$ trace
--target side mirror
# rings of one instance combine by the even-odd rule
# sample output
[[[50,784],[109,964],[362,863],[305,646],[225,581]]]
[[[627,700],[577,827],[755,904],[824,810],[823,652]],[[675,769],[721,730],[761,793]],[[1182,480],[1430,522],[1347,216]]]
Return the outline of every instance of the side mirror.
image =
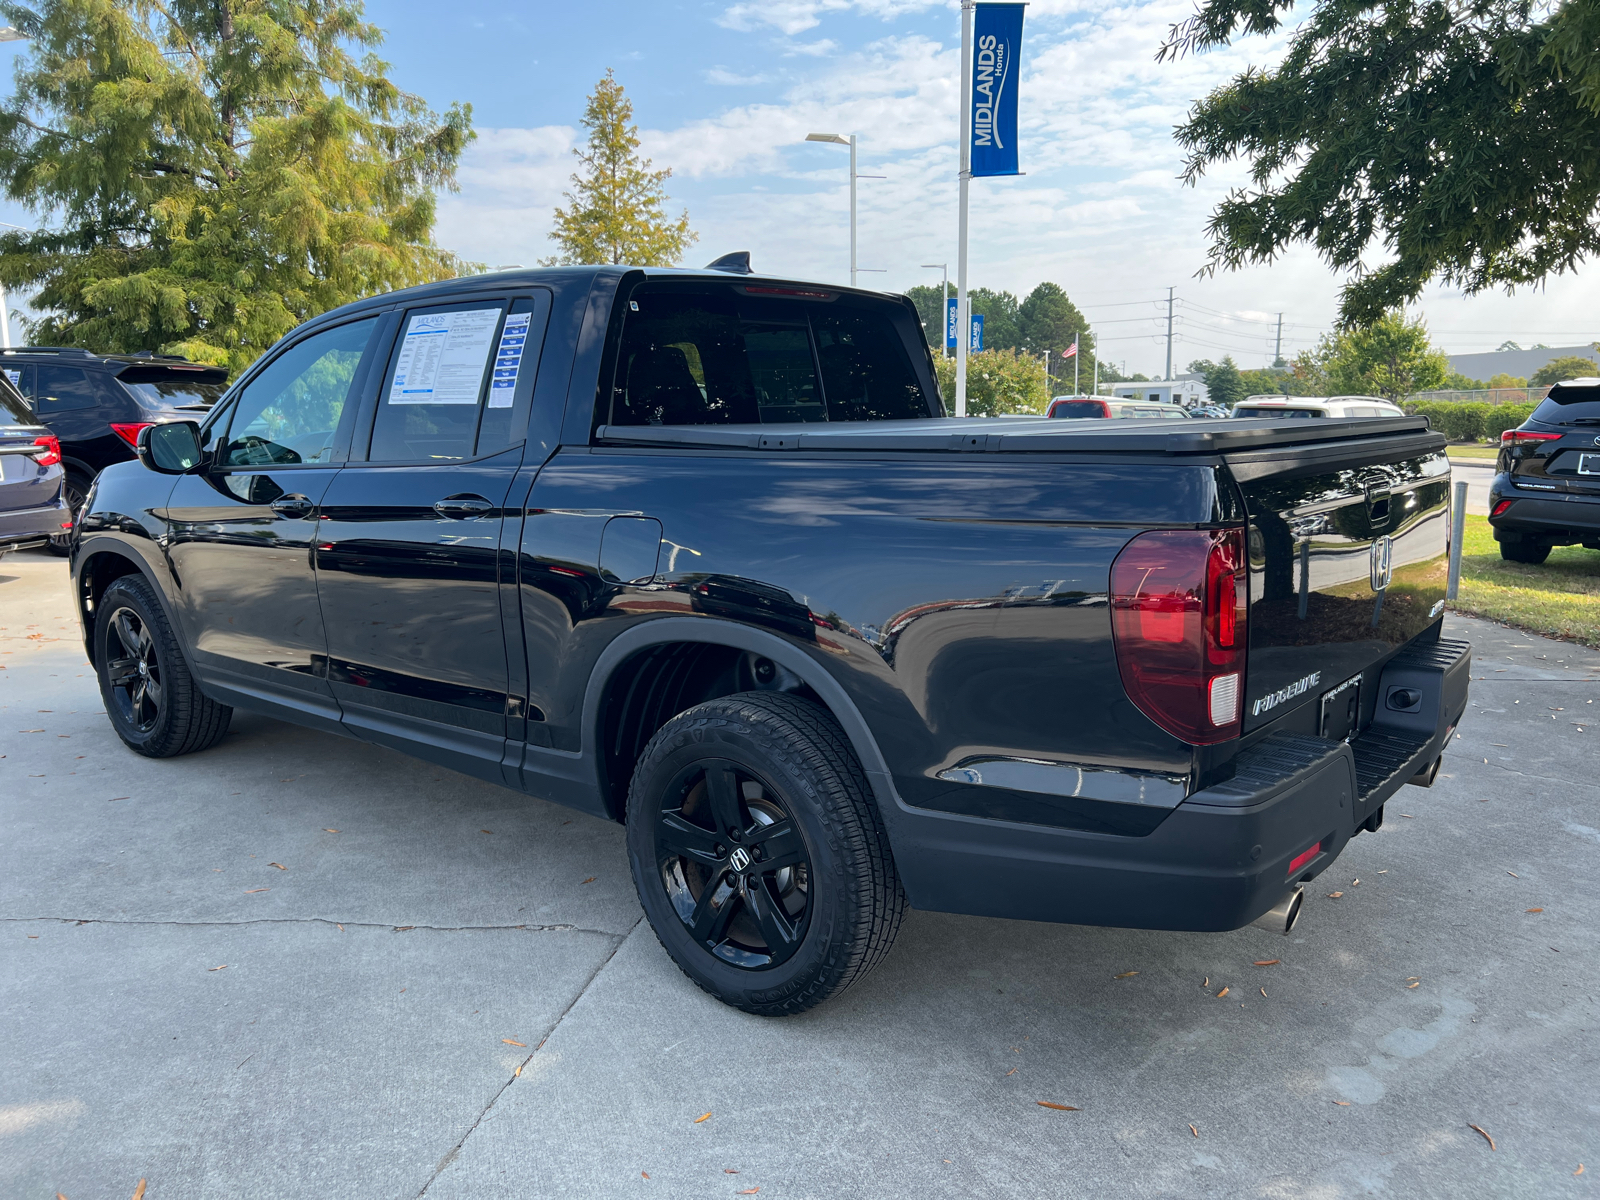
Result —
[[[191,473],[201,464],[203,456],[199,426],[194,420],[149,425],[139,431],[136,447],[137,456],[146,468],[161,474],[180,475]]]

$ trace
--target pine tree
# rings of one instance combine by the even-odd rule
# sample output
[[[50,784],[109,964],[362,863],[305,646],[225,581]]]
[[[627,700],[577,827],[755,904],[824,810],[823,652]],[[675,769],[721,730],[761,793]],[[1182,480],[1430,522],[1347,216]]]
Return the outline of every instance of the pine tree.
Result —
[[[671,169],[652,170],[652,160],[638,156],[639,140],[631,103],[609,68],[590,96],[581,125],[590,132],[585,147],[573,149],[584,170],[570,177],[575,191],[564,194],[569,207],[555,209],[551,239],[561,247],[560,254],[544,261],[545,265],[589,264],[674,265],[699,237],[690,230],[686,211],[675,220],[666,215],[665,181],[671,176]]]
[[[43,219],[40,229],[0,237],[0,279],[17,290],[37,290],[32,305],[44,314],[27,329],[32,339],[107,352],[164,351],[240,369],[304,319],[361,296],[455,274],[461,264],[432,243],[436,187],[453,187],[456,162],[470,137],[470,107],[454,105],[442,118],[388,80],[385,65],[369,53],[358,62],[353,51],[378,46],[382,32],[363,20],[360,0],[173,0],[165,5],[112,0],[41,0],[34,9],[7,2],[4,13],[32,42],[18,68],[15,93],[0,109],[0,183]]]

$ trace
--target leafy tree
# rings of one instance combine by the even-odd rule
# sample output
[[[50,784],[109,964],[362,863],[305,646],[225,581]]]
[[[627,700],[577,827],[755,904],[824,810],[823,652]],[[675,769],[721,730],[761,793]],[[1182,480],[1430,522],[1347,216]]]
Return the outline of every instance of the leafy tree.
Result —
[[[581,123],[589,132],[586,145],[573,151],[584,169],[570,178],[575,191],[564,194],[569,207],[555,209],[551,239],[559,244],[561,253],[544,261],[546,265],[573,264],[627,264],[643,266],[674,266],[699,236],[690,230],[686,210],[675,219],[667,216],[665,182],[671,175],[671,169],[652,170],[652,160],[638,156],[637,126],[632,124],[633,108],[610,68],[590,96]]]
[[[1027,412],[1044,414],[1051,396],[1044,368],[1039,359],[1013,349],[998,350],[986,349],[969,355],[967,379],[967,413],[972,416],[997,416],[1001,414]],[[936,359],[935,365],[947,411],[954,413],[955,379],[955,360]]]
[[[1314,355],[1330,394],[1376,394],[1395,402],[1412,393],[1441,388],[1451,374],[1447,357],[1431,344],[1422,320],[1407,320],[1401,312],[1387,313],[1369,327],[1325,335]]]
[[[1058,284],[1046,281],[1036,286],[1021,303],[1018,313],[1022,346],[1035,353],[1048,354],[1050,376],[1057,381],[1056,392],[1071,386],[1075,368],[1073,360],[1063,358],[1063,352],[1072,345],[1076,334],[1080,342],[1076,370],[1082,390],[1090,390],[1095,376],[1096,340],[1086,318]],[[1102,363],[1099,377],[1105,381],[1113,381],[1114,372],[1108,373]]]
[[[18,62],[15,93],[0,106],[0,178],[8,195],[44,218],[40,229],[0,237],[0,280],[15,289],[36,289],[30,339],[109,352],[164,351],[239,369],[306,318],[364,295],[457,274],[464,264],[432,243],[436,188],[453,187],[459,154],[471,138],[470,107],[457,105],[440,117],[388,80],[386,64],[369,54],[358,61],[351,50],[380,45],[381,31],[362,20],[360,0],[172,0],[167,5],[106,0],[39,0],[35,6],[0,3],[3,16],[30,38],[29,53]]]
[[[1492,286],[1511,288],[1571,270],[1600,247],[1600,9],[1595,0],[1563,0],[1540,6],[1521,0],[1475,0],[1450,6],[1437,0],[1314,0],[1310,14],[1289,33],[1287,52],[1275,70],[1251,68],[1197,103],[1176,135],[1188,153],[1184,177],[1193,184],[1209,167],[1241,157],[1250,164],[1251,186],[1232,192],[1212,214],[1208,271],[1270,261],[1295,242],[1311,242],[1331,266],[1355,273],[1343,292],[1340,316],[1344,326],[1371,324],[1439,278],[1472,294]],[[1235,35],[1277,33],[1293,0],[1202,0],[1196,15],[1172,29],[1161,58],[1228,44]]]
[[[1515,351],[1519,351],[1523,348],[1515,340],[1507,340],[1497,347],[1497,352]]]
[[[1019,303],[1017,297],[1008,291],[995,291],[985,288],[969,289],[968,296],[972,314],[984,316],[984,350],[1015,350],[1022,346],[1019,316]]]
[[[1600,365],[1593,359],[1577,355],[1568,355],[1553,359],[1533,373],[1528,380],[1528,386],[1547,386],[1568,379],[1600,375]]]
[[[941,285],[920,285],[908,289],[905,294],[911,299],[917,310],[918,318],[924,329],[929,345],[937,356],[942,355],[945,332],[945,303],[944,290]],[[953,287],[950,296],[956,295]]]
[[[1250,393],[1238,368],[1230,354],[1217,364],[1208,360],[1197,360],[1190,364],[1190,372],[1202,375],[1208,390],[1210,403],[1231,408]]]
[[[1529,382],[1526,378],[1513,376],[1508,373],[1502,372],[1496,374],[1489,379],[1486,386],[1491,389],[1520,388],[1526,388]]]

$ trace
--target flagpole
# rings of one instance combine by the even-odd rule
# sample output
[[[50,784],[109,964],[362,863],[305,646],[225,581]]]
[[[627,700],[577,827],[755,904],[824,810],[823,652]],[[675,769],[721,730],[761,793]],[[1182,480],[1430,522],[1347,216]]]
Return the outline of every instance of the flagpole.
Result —
[[[1079,341],[1080,334],[1075,333],[1073,350],[1074,368],[1074,395],[1080,395],[1080,390],[1079,378],[1080,370]]]
[[[971,175],[971,123],[972,37],[975,0],[961,0],[961,79],[958,94],[961,107],[959,125],[960,136],[959,173],[957,344],[955,414],[958,418],[966,417],[966,390],[970,325],[968,294],[968,232],[969,190]]]

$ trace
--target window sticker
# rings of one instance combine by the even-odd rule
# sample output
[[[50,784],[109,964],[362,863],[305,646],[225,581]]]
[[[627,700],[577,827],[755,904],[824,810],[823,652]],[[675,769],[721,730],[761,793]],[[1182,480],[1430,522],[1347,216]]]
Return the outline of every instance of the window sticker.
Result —
[[[507,317],[495,358],[488,405],[491,409],[512,407],[522,358],[529,330],[531,313],[514,313]]]
[[[412,316],[404,338],[388,400],[389,404],[476,404],[488,361],[491,340],[500,316],[499,307]]]
[[[13,385],[20,387],[21,371],[13,369],[5,369],[4,373]]]

